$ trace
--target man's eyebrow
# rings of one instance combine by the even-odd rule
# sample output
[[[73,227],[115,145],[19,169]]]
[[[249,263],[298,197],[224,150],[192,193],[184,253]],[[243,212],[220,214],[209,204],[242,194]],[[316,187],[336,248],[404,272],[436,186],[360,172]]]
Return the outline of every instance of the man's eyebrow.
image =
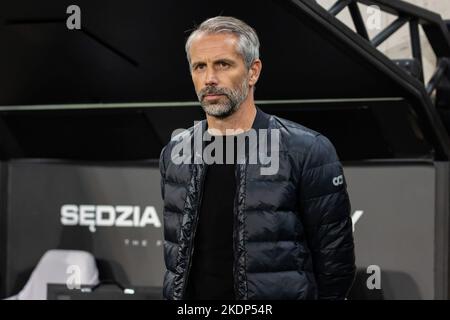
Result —
[[[213,61],[214,65],[215,64],[219,63],[224,62],[231,65],[235,65],[236,64],[234,60],[227,58],[219,58]],[[202,60],[198,60],[200,61],[196,61],[192,62],[192,68],[196,68],[195,67],[201,64],[205,64],[206,63]]]
[[[235,61],[231,59],[225,58],[221,58],[213,61],[215,62],[213,63],[218,63],[223,62],[227,63],[231,65],[234,65],[235,63]]]
[[[196,62],[192,62],[192,67],[196,66],[196,65],[204,63],[203,61],[194,61]]]

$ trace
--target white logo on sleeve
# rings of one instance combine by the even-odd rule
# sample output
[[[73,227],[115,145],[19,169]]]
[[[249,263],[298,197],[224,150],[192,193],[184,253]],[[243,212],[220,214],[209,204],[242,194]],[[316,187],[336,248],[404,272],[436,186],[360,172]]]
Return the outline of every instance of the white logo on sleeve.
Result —
[[[344,180],[343,175],[338,175],[340,176],[334,177],[332,181],[334,186],[338,186],[343,184],[344,182]]]

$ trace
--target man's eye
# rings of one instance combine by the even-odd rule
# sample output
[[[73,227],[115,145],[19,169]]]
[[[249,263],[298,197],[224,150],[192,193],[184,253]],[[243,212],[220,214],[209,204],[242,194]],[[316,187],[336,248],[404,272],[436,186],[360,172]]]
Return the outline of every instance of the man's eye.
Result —
[[[219,65],[221,68],[225,68],[229,66],[229,64],[225,62],[220,62]]]
[[[203,69],[205,65],[201,64],[197,65],[194,67],[194,70],[202,70]]]

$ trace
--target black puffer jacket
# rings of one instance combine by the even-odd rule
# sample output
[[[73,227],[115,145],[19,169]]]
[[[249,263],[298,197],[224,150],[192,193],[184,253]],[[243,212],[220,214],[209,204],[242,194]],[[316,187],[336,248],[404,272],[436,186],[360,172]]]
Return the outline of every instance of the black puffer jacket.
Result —
[[[252,128],[263,129],[279,129],[280,138],[279,153],[279,171],[274,175],[261,175],[260,164],[248,164],[248,153],[246,163],[236,165],[236,187],[234,234],[234,255],[235,295],[239,299],[344,299],[351,286],[355,275],[355,263],[350,204],[342,168],[333,146],[326,137],[296,123],[266,114],[259,109]],[[161,153],[160,163],[162,195],[164,200],[164,256],[167,270],[164,280],[164,298],[169,299],[183,299],[190,269],[197,218],[206,164],[194,162],[200,155],[194,152],[193,164],[175,164],[171,159],[173,147],[184,138],[192,140],[195,133],[203,133],[207,126],[205,119],[170,141]]]

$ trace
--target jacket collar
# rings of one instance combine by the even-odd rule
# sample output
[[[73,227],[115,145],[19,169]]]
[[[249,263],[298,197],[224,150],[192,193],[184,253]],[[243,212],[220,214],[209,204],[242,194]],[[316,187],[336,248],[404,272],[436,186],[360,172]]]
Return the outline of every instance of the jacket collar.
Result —
[[[268,129],[269,127],[269,123],[270,115],[264,112],[257,106],[256,107],[257,112],[252,126],[252,129],[258,130],[261,129]]]
[[[270,115],[264,112],[257,106],[256,107],[256,115],[252,125],[252,129],[258,130],[261,129],[268,129],[269,125]],[[206,119],[205,118],[203,128],[203,134],[208,128],[208,124]]]

